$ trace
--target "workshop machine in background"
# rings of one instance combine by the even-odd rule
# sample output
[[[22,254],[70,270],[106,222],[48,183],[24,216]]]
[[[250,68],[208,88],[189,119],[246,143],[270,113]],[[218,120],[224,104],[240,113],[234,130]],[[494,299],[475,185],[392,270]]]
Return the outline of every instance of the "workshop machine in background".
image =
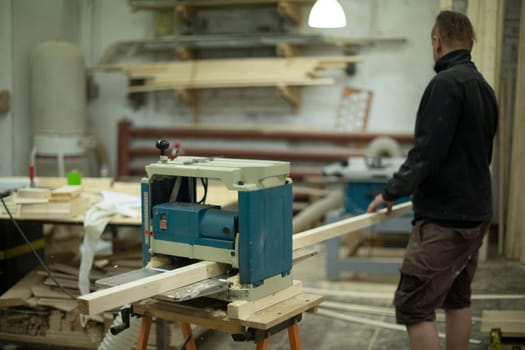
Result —
[[[325,177],[342,183],[344,187],[344,208],[329,220],[336,221],[347,217],[366,213],[368,206],[375,196],[383,190],[384,186],[405,160],[403,157],[382,158],[378,157],[352,157],[343,162],[330,165],[322,169]],[[338,280],[341,274],[350,272],[387,273],[396,273],[400,266],[400,261],[390,258],[386,259],[366,257],[342,257],[340,250],[341,237],[337,237],[327,241],[327,278],[331,280]],[[379,224],[367,228],[367,232],[376,232],[384,234],[393,233],[409,233],[411,229],[412,214],[389,219]],[[408,202],[410,198],[406,197],[399,199],[396,203]]]

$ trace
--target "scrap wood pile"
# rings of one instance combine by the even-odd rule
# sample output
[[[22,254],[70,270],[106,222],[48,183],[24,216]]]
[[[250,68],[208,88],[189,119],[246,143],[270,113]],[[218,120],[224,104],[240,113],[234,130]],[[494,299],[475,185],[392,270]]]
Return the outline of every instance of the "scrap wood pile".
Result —
[[[29,344],[50,344],[63,347],[85,349],[97,349],[108,332],[109,327],[115,322],[116,312],[106,312],[102,314],[89,316],[86,326],[82,326],[77,302],[58,288],[42,269],[38,268],[29,273],[0,297],[0,341],[5,343],[14,342]],[[57,263],[48,265],[58,281],[75,297],[79,294],[77,284],[78,270],[75,266]],[[118,268],[113,259],[100,259],[94,264],[105,267],[93,269],[90,278],[92,282],[102,277],[135,269],[126,267]],[[174,323],[169,323],[167,341],[170,347],[178,347],[183,341],[178,325]],[[132,264],[141,264],[140,252],[133,257],[131,251],[126,258]],[[150,331],[149,346],[155,347],[156,341],[154,328]],[[131,320],[137,330],[140,322],[137,318]],[[124,255],[117,254],[116,260],[123,259]]]
[[[97,348],[115,318],[113,313],[91,316],[86,327],[82,327],[76,300],[57,287],[55,283],[41,267],[37,267],[0,296],[0,340],[27,343],[39,344],[43,343],[81,348]],[[49,226],[45,231],[45,239],[46,243],[45,256],[48,266],[56,280],[74,297],[79,296],[78,285],[79,248],[82,238],[82,228],[78,226]],[[94,282],[99,279],[139,268],[142,264],[140,241],[136,239],[124,238],[118,240],[109,255],[96,257],[90,275],[93,290],[95,289]]]
[[[0,339],[6,341],[17,341],[25,343],[40,343],[45,342],[59,346],[67,345],[83,348],[95,348],[102,339],[104,332],[113,320],[113,314],[108,314],[92,318],[88,323],[87,327],[83,328],[80,323],[80,319],[76,301],[56,287],[51,287],[48,279],[41,270],[33,270],[0,297],[0,311],[2,315],[0,326]],[[71,288],[75,281],[62,277],[59,278],[64,281],[72,281],[73,283],[65,283],[65,287],[75,296],[79,293]]]
[[[334,84],[334,79],[320,76],[322,71],[328,69],[344,69],[348,63],[359,62],[361,58],[354,56],[329,56],[325,57],[262,58],[222,59],[210,59],[130,65],[100,65],[94,69],[123,71],[134,81],[143,80],[144,84],[130,86],[128,92],[139,92],[178,89],[188,89],[234,87],[263,87],[317,85]]]

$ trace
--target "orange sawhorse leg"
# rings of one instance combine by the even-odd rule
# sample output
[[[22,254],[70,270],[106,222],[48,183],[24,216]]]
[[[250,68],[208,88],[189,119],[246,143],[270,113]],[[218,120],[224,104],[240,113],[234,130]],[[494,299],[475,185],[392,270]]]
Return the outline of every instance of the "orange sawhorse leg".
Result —
[[[263,341],[258,342],[256,346],[256,350],[267,350],[268,345],[269,341],[269,338],[267,337],[262,340]]]
[[[299,337],[298,324],[296,323],[289,327],[288,328],[288,333],[290,348],[292,350],[301,350],[300,339]],[[267,350],[268,345],[269,341],[269,337],[267,337],[258,343],[257,342],[256,350]]]
[[[136,347],[137,350],[146,350],[150,331],[152,322],[152,316],[150,315],[143,315],[139,336]]]
[[[188,350],[196,350],[196,347],[195,340],[192,335],[191,325],[187,323],[180,323],[181,331],[182,329],[183,338],[186,339],[189,335],[189,340],[186,345],[185,349]]]
[[[288,328],[288,336],[291,350],[301,350],[301,347],[299,333],[298,324],[296,323],[289,327]]]

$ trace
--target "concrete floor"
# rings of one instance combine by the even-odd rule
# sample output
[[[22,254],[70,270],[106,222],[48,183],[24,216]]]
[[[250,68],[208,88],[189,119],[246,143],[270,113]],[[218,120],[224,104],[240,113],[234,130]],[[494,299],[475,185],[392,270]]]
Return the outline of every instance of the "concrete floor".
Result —
[[[408,340],[405,332],[368,326],[306,313],[299,325],[302,350],[331,350],[350,349],[377,350],[408,349]],[[494,252],[495,248],[491,246],[488,261],[480,264],[473,285],[473,294],[525,294],[525,265],[514,261],[509,261],[499,257]],[[348,289],[350,284],[354,286],[357,278],[367,281],[396,284],[398,275],[372,276],[356,276],[344,281],[331,282],[325,280],[325,254],[323,249],[320,254],[296,265],[293,272],[294,278],[302,281],[304,286],[340,290]],[[207,331],[197,338],[197,348],[200,350],[255,349],[255,343],[234,342],[229,335],[213,331]],[[525,299],[517,300],[474,300],[472,306],[473,316],[481,317],[482,310],[525,310]],[[270,337],[269,350],[282,350],[289,349],[287,332],[284,331]],[[488,337],[480,334],[480,322],[474,322],[471,338],[481,340],[481,344],[471,344],[470,350],[488,349],[489,341]],[[391,307],[390,302],[385,300],[363,299],[336,299],[332,297],[326,299],[336,301],[379,306]],[[395,323],[394,317],[367,314],[347,313],[355,316],[359,316],[390,323]],[[444,322],[438,322],[438,327],[442,333],[444,329]],[[444,339],[440,345],[444,349]]]

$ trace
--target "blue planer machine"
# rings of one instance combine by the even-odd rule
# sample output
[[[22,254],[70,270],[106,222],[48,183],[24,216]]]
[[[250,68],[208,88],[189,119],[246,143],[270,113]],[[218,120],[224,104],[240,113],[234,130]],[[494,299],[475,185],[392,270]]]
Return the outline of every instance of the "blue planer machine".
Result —
[[[292,266],[292,186],[289,176],[289,162],[179,156],[171,161],[164,153],[169,145],[166,141],[158,141],[157,146],[161,151],[160,161],[145,166],[147,176],[141,182],[143,259],[144,265],[156,267],[162,265],[160,257],[167,258],[175,268],[198,260],[207,260],[226,264],[231,267],[229,275],[212,281],[205,281],[202,287],[192,285],[192,294],[201,289],[200,295],[213,293],[214,297],[227,300],[254,300],[290,286],[294,283],[290,274]],[[238,206],[236,211],[224,209],[216,205],[206,203],[209,180],[219,180],[228,190],[237,191]],[[174,299],[186,299],[180,295]]]

